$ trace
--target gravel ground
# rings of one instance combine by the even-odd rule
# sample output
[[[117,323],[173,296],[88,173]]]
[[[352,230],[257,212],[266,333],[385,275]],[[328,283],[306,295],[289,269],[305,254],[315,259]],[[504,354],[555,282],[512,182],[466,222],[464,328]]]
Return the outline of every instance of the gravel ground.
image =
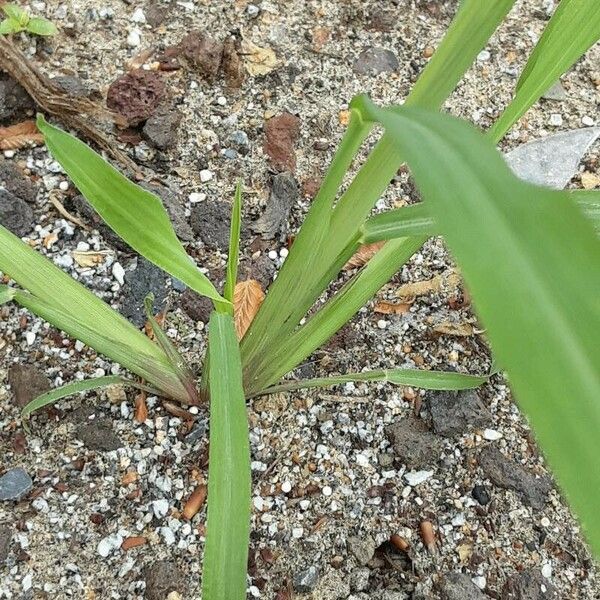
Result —
[[[58,78],[71,93],[88,94],[123,110],[134,127],[118,134],[122,148],[140,165],[147,182],[162,195],[190,252],[217,282],[223,278],[228,212],[237,176],[245,185],[243,274],[267,285],[286,256],[288,235],[296,229],[341,135],[350,97],[364,91],[383,104],[402,101],[447,27],[457,2],[439,0],[262,2],[208,0],[169,2],[32,2],[33,11],[51,18],[63,30],[54,41],[19,41],[47,74]],[[250,556],[249,597],[335,599],[600,599],[598,574],[569,509],[551,481],[530,430],[501,378],[473,393],[426,393],[384,385],[347,384],[324,392],[303,392],[256,399],[250,409],[254,509]],[[117,367],[16,306],[0,307],[0,470],[22,493],[20,501],[2,499],[10,481],[0,480],[0,598],[197,599],[204,537],[205,506],[189,521],[181,513],[191,493],[205,484],[207,473],[207,416],[204,407],[181,411],[149,397],[146,421],[135,420],[134,393],[117,388],[62,402],[35,417],[24,431],[19,408],[38,392],[73,379],[120,372]],[[6,152],[0,163],[0,221],[142,326],[141,302],[148,290],[169,307],[167,330],[195,368],[199,368],[205,345],[207,304],[144,261],[136,259],[90,213],[44,147]],[[490,365],[485,343],[462,290],[443,285],[441,291],[417,297],[403,314],[379,315],[373,301],[298,371],[302,377],[400,365],[482,372]],[[545,23],[552,0],[521,0],[449,101],[448,110],[486,127],[508,101],[522,64]],[[600,50],[597,45],[562,81],[560,99],[541,101],[505,140],[506,148],[564,129],[593,125],[598,116]],[[376,298],[397,301],[402,285],[448,274],[452,266],[442,242],[432,239]],[[30,108],[25,98],[9,103],[9,83],[0,79],[0,125],[19,123]],[[400,172],[376,208],[385,209],[416,197],[408,174]],[[589,155],[572,185],[598,185],[598,149]],[[60,215],[50,200],[59,200],[86,228]],[[197,31],[223,42],[231,58],[219,65],[220,47]],[[237,53],[254,73],[238,81]],[[146,67],[143,76],[118,81],[133,65]],[[144,102],[131,102],[131,92],[144,88]]]

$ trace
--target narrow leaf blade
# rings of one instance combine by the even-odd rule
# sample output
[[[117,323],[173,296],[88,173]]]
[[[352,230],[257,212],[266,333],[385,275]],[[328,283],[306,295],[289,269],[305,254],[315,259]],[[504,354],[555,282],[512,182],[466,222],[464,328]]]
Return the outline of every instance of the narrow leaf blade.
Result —
[[[246,600],[246,577],[250,524],[251,492],[249,438],[246,405],[242,384],[240,354],[232,317],[228,314],[213,312],[209,323],[210,383],[210,429],[207,534],[203,570],[202,595],[205,600]]]
[[[224,290],[224,298],[233,303],[234,291],[237,281],[237,277],[239,257],[239,249],[241,226],[242,187],[241,181],[238,181],[235,192],[231,221],[230,230],[229,251],[227,263],[227,272]]]
[[[107,224],[131,247],[162,269],[183,282],[193,290],[218,302],[225,302],[209,280],[193,263],[178,239],[167,214],[159,198],[130,181],[85,144],[73,136],[49,124],[39,114],[37,123],[40,130],[44,135],[47,146],[53,157],[60,163],[79,190]]]

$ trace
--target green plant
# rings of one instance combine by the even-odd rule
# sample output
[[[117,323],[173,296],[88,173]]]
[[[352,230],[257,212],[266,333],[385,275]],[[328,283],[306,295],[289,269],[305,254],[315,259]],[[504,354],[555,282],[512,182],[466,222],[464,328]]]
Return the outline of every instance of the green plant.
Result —
[[[597,234],[600,192],[553,191],[522,182],[512,174],[493,146],[555,80],[600,37],[600,11],[595,0],[563,0],[531,56],[517,86],[514,99],[486,137],[467,124],[437,111],[515,1],[464,0],[444,40],[401,107],[379,108],[362,96],[352,101],[350,123],[321,188],[268,295],[239,346],[235,338],[232,299],[237,270],[242,188],[236,189],[225,291],[222,297],[186,256],[157,198],[133,184],[81,142],[39,118],[38,125],[51,152],[99,214],[134,249],[214,302],[203,387],[210,397],[211,410],[208,529],[203,583],[205,600],[242,599],[245,595],[245,562],[248,539],[250,474],[244,398],[266,393],[359,380],[380,380],[435,389],[476,387],[486,377],[405,369],[349,374],[329,379],[285,382],[281,379],[326,341],[388,281],[432,233],[442,233],[461,268],[499,364],[505,369],[517,399],[532,423],[553,470],[582,521],[593,550],[600,554],[600,522],[595,505],[600,483],[598,428],[600,424],[600,357],[596,341],[600,336],[600,277],[600,243]],[[7,287],[0,289],[0,301],[15,300],[133,371],[162,393],[185,402],[199,402],[196,389],[176,352],[158,335],[154,345],[91,294],[0,227],[0,268],[30,293]],[[424,200],[420,204],[370,217],[375,203],[402,162],[409,166]],[[322,305],[317,302],[360,244],[387,239],[381,250],[333,296]],[[379,124],[385,133],[343,193],[338,192],[368,134]],[[39,398],[35,407],[84,388],[83,382]],[[154,358],[152,364],[130,358],[138,350]],[[94,319],[81,312],[90,306],[95,312]],[[304,323],[309,309],[318,307]]]
[[[7,18],[0,22],[0,35],[13,34],[19,33],[25,31],[34,35],[47,36],[51,36],[57,34],[57,28],[52,22],[45,18],[41,17],[31,17],[28,11],[15,4],[7,3],[0,6]]]

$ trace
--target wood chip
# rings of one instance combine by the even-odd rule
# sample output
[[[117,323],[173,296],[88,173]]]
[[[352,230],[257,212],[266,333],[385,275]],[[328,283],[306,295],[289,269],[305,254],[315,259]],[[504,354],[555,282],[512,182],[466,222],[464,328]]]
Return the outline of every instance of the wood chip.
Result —
[[[460,286],[462,280],[460,274],[452,270],[448,270],[428,280],[406,284],[401,286],[395,294],[401,298],[413,298],[433,293],[448,293],[457,290]]]
[[[394,303],[382,301],[376,304],[374,308],[374,312],[381,314],[403,314],[409,311],[411,303]]]
[[[59,199],[51,192],[49,195],[49,199],[50,203],[54,206],[61,216],[84,229],[84,230],[88,230],[88,227],[78,218],[74,216],[66,210]]]
[[[147,538],[143,536],[137,536],[133,537],[129,537],[124,539],[122,543],[121,547],[123,551],[127,551],[133,548],[141,546],[147,544]]]
[[[386,241],[381,241],[361,246],[357,251],[348,261],[344,266],[344,270],[348,270],[362,266],[369,262],[370,259],[382,248]]]
[[[177,405],[169,401],[163,401],[163,406],[168,413],[185,421],[195,421],[197,417],[188,411]]]
[[[437,549],[436,546],[436,538],[435,531],[433,525],[430,521],[425,520],[421,522],[420,527],[420,531],[421,537],[425,546],[430,553],[435,553]]]
[[[183,519],[191,520],[195,516],[205,503],[207,495],[207,486],[204,484],[200,484],[195,489],[190,496],[185,505],[182,512]]]
[[[137,481],[138,477],[138,475],[137,471],[127,471],[123,476],[121,480],[121,485],[126,486]]]
[[[148,416],[148,410],[146,402],[147,393],[142,391],[136,395],[135,400],[134,419],[139,423],[143,423],[147,420]]]
[[[234,292],[234,319],[238,340],[242,339],[259,309],[265,297],[264,293],[259,282],[253,279],[249,279],[236,284]]]
[[[0,127],[0,150],[14,150],[34,145],[39,145],[44,143],[43,135],[38,130],[35,121],[31,120],[27,120],[12,126],[6,127]]]

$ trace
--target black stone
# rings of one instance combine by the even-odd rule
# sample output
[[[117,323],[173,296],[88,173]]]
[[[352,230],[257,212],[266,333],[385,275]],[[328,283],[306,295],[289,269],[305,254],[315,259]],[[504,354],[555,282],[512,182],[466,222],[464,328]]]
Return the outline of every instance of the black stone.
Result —
[[[231,215],[231,205],[226,201],[208,200],[193,206],[190,219],[192,230],[208,248],[223,251],[227,251],[229,244],[229,234]]]
[[[472,496],[480,505],[484,506],[488,504],[491,499],[490,495],[485,486],[481,485],[475,485],[472,491]]]
[[[427,406],[432,419],[432,426],[435,433],[448,437],[462,434],[475,428],[484,427],[492,421],[492,415],[480,399],[477,393],[473,390],[457,391],[437,391],[428,393]]]
[[[109,419],[95,419],[86,423],[78,428],[76,434],[77,438],[81,440],[88,449],[98,451],[114,451],[124,446],[122,441],[113,430]]]
[[[400,66],[397,58],[394,53],[386,49],[378,47],[372,47],[360,53],[355,62],[353,68],[356,73],[363,75],[376,75],[383,72],[393,72],[398,71]]]
[[[25,236],[33,230],[34,226],[34,213],[30,206],[20,198],[12,194],[4,189],[0,188],[0,224],[19,237]]]
[[[429,431],[426,425],[422,420],[410,417],[398,421],[387,428],[386,433],[393,447],[395,457],[409,468],[421,468],[433,465],[437,462],[442,446],[441,440],[435,435]]]
[[[283,240],[287,231],[289,217],[292,206],[296,203],[299,197],[299,189],[297,181],[290,173],[285,172],[276,175],[273,179],[271,192],[264,213],[255,222],[250,225],[250,229],[265,239],[273,239],[277,238]]]

